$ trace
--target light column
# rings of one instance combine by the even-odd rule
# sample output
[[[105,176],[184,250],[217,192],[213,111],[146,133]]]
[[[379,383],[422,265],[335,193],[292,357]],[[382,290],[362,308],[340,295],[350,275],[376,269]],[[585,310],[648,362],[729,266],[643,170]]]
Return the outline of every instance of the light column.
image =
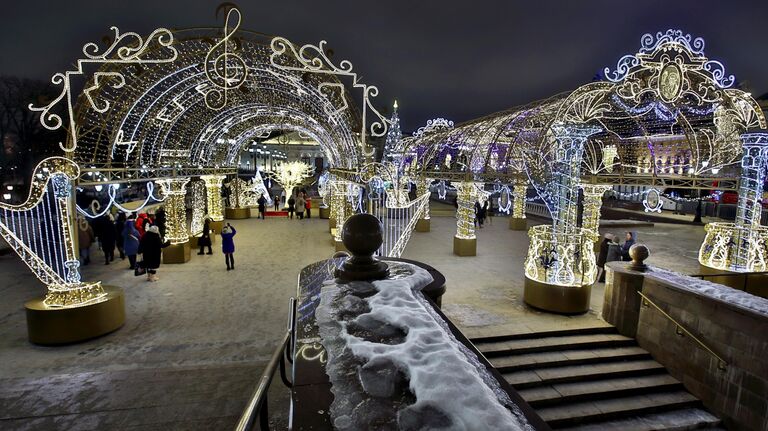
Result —
[[[222,183],[226,176],[219,174],[213,175],[205,175],[200,177],[205,182],[207,209],[207,215],[212,221],[210,227],[215,233],[220,233],[223,224],[224,216],[224,208],[221,195]]]
[[[331,186],[330,190],[331,198],[331,212],[334,225],[331,230],[333,236],[334,246],[336,251],[341,251],[346,249],[343,244],[342,239],[342,230],[344,223],[350,214],[347,201],[347,191],[348,185],[345,181],[332,180],[328,182]]]
[[[587,184],[582,184],[583,198],[582,227],[585,232],[593,243],[597,243],[600,238],[599,229],[600,215],[601,217],[602,198],[606,191],[613,188],[609,185]]]
[[[417,221],[415,229],[418,232],[429,232],[431,227],[429,208],[429,200],[428,198],[424,212],[421,218]],[[416,187],[417,197],[420,197],[427,193],[431,193],[429,187],[434,179],[430,178],[419,178],[416,182]]]
[[[190,260],[190,251],[189,234],[186,224],[186,209],[185,204],[186,186],[190,179],[188,178],[169,178],[155,181],[161,187],[165,200],[164,205],[166,213],[166,233],[164,241],[170,241],[171,245],[163,249],[163,263],[184,263]]]
[[[457,220],[457,230],[454,239],[454,254],[461,256],[476,256],[476,250],[475,219],[474,204],[478,196],[476,183],[464,181],[456,184],[458,209],[456,214]]]
[[[525,212],[526,210],[526,195],[528,183],[526,179],[515,179],[513,183],[513,187],[511,195],[512,199],[511,203],[512,207],[511,216],[509,220],[509,229],[514,230],[527,230],[527,224]]]
[[[552,164],[553,178],[547,188],[551,196],[552,225],[535,226],[529,230],[530,245],[525,265],[526,277],[524,295],[525,302],[535,307],[549,311],[564,313],[579,313],[588,311],[591,289],[597,274],[592,242],[583,228],[578,225],[578,212],[581,164],[586,140],[602,129],[586,124],[555,124],[551,128],[556,141],[555,159]]]
[[[245,181],[241,180],[236,174],[235,178],[228,183],[230,188],[229,207],[225,208],[225,217],[228,219],[246,219],[250,218],[251,214],[250,208],[245,201],[244,194],[246,186]]]
[[[744,273],[768,271],[768,255],[766,255],[766,238],[768,238],[768,228],[760,225],[761,213],[761,201],[765,176],[765,170],[768,165],[768,132],[762,130],[741,135],[743,154],[741,165],[741,173],[738,192],[738,204],[735,223],[708,223],[705,228],[707,233],[699,252],[699,261],[702,272],[706,274],[719,273]],[[755,293],[763,291],[768,283],[768,276],[735,276],[713,277],[713,281]]]

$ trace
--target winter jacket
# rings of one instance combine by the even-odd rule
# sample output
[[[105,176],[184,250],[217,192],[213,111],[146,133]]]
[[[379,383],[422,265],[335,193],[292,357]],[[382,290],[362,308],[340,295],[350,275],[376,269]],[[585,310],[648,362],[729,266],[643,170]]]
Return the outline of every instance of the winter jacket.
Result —
[[[263,212],[265,211],[266,203],[266,199],[262,196],[261,195],[257,201],[259,212]]]
[[[112,221],[107,214],[98,219],[97,224],[98,222],[98,234],[103,250],[112,250],[115,248],[116,238],[115,227]]]
[[[222,253],[234,253],[235,249],[233,238],[236,234],[236,230],[233,227],[229,226],[229,232],[226,232],[227,229],[223,229],[221,233],[222,241]]]
[[[305,209],[305,201],[300,195],[296,200],[296,204],[295,202],[296,208],[296,212],[299,213],[303,213]]]
[[[161,249],[170,245],[170,241],[163,243],[158,232],[157,234],[152,230],[148,230],[140,240],[139,251],[143,256],[143,266],[148,269],[155,269],[159,268],[161,261]]]
[[[311,198],[307,197],[305,201],[305,208],[307,209],[311,209]]]
[[[139,232],[136,228],[135,224],[129,221],[130,222],[125,223],[121,235],[123,239],[123,243],[124,253],[129,256],[138,254],[140,236]]]
[[[293,196],[291,196],[288,200],[287,202],[288,206],[288,210],[291,212],[295,210],[295,204],[296,202]]]
[[[629,248],[636,243],[637,233],[636,231],[632,231],[631,233],[630,231],[631,237],[631,239],[626,241],[621,247],[621,249],[622,257],[626,260],[630,259],[629,258]]]
[[[86,229],[81,228],[83,227],[78,226],[78,243],[80,249],[88,249],[92,245],[94,238],[94,234],[93,230],[90,225],[86,223]]]
[[[114,229],[116,240],[116,244],[119,248],[123,248],[124,242],[123,236],[123,232],[126,222],[125,218],[124,213],[120,213],[114,225]]]

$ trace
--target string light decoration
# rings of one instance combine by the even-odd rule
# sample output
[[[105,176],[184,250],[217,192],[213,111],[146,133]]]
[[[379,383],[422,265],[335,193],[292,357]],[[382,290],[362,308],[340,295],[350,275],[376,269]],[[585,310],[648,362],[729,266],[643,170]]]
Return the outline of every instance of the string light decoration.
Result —
[[[221,190],[222,183],[226,176],[221,174],[215,175],[216,174],[200,176],[206,187],[206,200],[208,217],[213,221],[224,221],[224,208]]]
[[[427,196],[426,202],[423,210],[421,213],[421,219],[426,220],[430,220],[431,216],[429,210],[429,199],[431,195],[431,185],[434,179],[430,178],[419,178],[416,182],[416,190],[417,196],[422,196],[426,194]]]
[[[250,188],[247,182],[243,180],[238,176],[234,176],[226,185],[230,191],[229,203],[231,208],[246,208],[253,205],[252,199],[249,196],[249,192]]]
[[[512,207],[512,217],[518,219],[526,219],[525,209],[526,211],[527,180],[521,179],[516,179],[513,184],[512,197],[511,201]]]
[[[582,226],[589,235],[592,242],[597,242],[600,238],[599,229],[600,215],[602,204],[602,198],[606,191],[610,190],[613,187],[609,185],[582,184],[583,198]]]
[[[21,259],[47,288],[44,304],[48,307],[57,308],[77,307],[95,302],[107,295],[99,282],[81,282],[77,247],[75,243],[76,228],[69,222],[75,218],[71,206],[72,180],[79,177],[79,168],[67,158],[53,157],[41,161],[34,170],[29,195],[25,202],[19,205],[0,204],[0,234]]]
[[[393,112],[389,120],[389,129],[386,136],[383,160],[399,164],[401,158],[403,149],[401,143],[403,137],[400,126],[400,121],[397,110],[398,105],[396,100],[393,105]]]
[[[130,209],[117,202],[116,193],[120,186],[119,184],[107,184],[107,194],[109,200],[106,205],[101,205],[98,201],[94,200],[91,205],[91,211],[76,206],[77,212],[87,218],[94,219],[101,217],[109,212],[113,207],[125,213],[140,213],[145,207],[151,203],[163,202],[165,198],[156,196],[154,192],[154,184],[150,182],[146,183],[147,195],[146,199],[137,207]],[[100,191],[100,185],[97,185],[95,190]]]
[[[294,188],[302,184],[304,180],[314,175],[314,168],[308,164],[300,161],[293,161],[289,162],[284,162],[274,170],[271,174],[275,180],[282,186],[286,193],[286,200],[293,192]]]
[[[190,186],[191,192],[191,200],[192,212],[190,228],[190,234],[193,236],[199,236],[203,231],[205,218],[208,217],[206,209],[206,182],[202,181],[192,181]]]
[[[767,262],[768,258],[768,228],[760,225],[762,208],[761,203],[765,178],[765,171],[768,166],[768,133],[764,132],[742,134],[743,155],[741,166],[741,180],[739,185],[737,211],[735,223],[709,223],[705,228],[707,233],[699,251],[699,262],[708,267],[737,272],[759,272],[768,270]]]
[[[189,233],[186,226],[187,225],[185,201],[186,191],[186,186],[190,179],[188,178],[166,178],[168,179],[158,180],[157,182],[166,198],[164,207],[166,212],[166,231],[164,240],[168,240],[173,244],[181,244],[189,241]]]
[[[458,209],[457,210],[457,226],[456,237],[460,239],[475,239],[475,213],[474,204],[479,195],[477,185],[472,182],[460,182],[456,184]]]

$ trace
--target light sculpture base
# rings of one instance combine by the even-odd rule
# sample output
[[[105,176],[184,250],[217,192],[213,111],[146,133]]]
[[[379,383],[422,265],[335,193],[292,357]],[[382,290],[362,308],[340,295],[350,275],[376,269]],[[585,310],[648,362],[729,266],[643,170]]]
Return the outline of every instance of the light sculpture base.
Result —
[[[511,217],[509,219],[509,230],[523,231],[527,230],[527,219],[523,218],[519,218]]]
[[[80,342],[113,332],[121,327],[125,320],[125,303],[123,291],[117,287],[103,285],[106,296],[96,302],[77,307],[63,308],[53,308],[45,306],[42,298],[29,301],[25,304],[29,341],[35,344],[46,345],[59,345]]]
[[[339,241],[333,240],[334,246],[336,252],[343,251],[348,251],[342,241]]]
[[[431,226],[430,219],[418,219],[415,228],[416,232],[430,232]]]
[[[247,219],[251,217],[251,209],[246,207],[247,208],[225,208],[225,218],[234,220],[243,219]]]
[[[220,221],[211,221],[209,225],[210,230],[214,233],[218,233],[217,234],[221,233],[223,226],[224,221],[222,220]]]
[[[467,256],[476,256],[477,242],[476,238],[469,239],[459,238],[454,235],[454,244],[453,251],[455,255],[464,257]]]
[[[758,296],[768,299],[768,274],[750,275],[750,273],[733,271],[709,267],[700,263],[699,266],[699,274],[734,274],[710,277],[706,277],[705,280],[720,284]]]
[[[179,264],[188,262],[191,258],[191,245],[189,241],[183,243],[177,244],[172,244],[167,247],[163,249],[162,255],[164,264]]]
[[[328,219],[330,220],[331,211],[330,207],[320,207],[319,210],[319,218],[322,219]]]
[[[525,303],[535,308],[551,312],[565,314],[580,314],[588,311],[590,305],[591,285],[579,286],[563,286],[536,281],[526,277],[524,287],[524,299]]]
[[[336,218],[334,217],[332,217],[328,219],[329,223],[329,232],[333,232],[337,225]]]

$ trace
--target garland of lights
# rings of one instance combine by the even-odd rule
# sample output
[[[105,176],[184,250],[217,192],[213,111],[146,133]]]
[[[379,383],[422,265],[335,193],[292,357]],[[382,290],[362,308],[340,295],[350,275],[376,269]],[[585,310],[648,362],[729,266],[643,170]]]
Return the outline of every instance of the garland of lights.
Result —
[[[308,164],[300,161],[294,161],[290,162],[284,162],[271,173],[273,177],[283,188],[286,194],[286,200],[290,197],[296,187],[303,183],[304,179],[311,177],[314,173],[314,168]]]
[[[221,191],[222,182],[227,176],[219,174],[217,175],[203,175],[201,178],[204,182],[206,190],[206,200],[208,217],[213,221],[220,221],[224,220],[224,208]]]
[[[204,181],[193,181],[190,186],[191,192],[191,199],[192,213],[190,229],[190,235],[197,236],[203,232],[204,224],[205,220],[208,216],[206,212],[206,185]]]
[[[188,178],[169,178],[157,181],[166,197],[165,205],[166,217],[166,231],[164,240],[168,240],[173,244],[181,244],[189,241],[189,233],[186,226],[186,209],[185,204],[186,186],[190,179]]]
[[[78,213],[88,218],[95,219],[107,214],[113,206],[119,211],[126,213],[140,213],[150,202],[155,203],[164,201],[166,197],[159,198],[154,195],[154,184],[150,182],[146,183],[147,193],[147,198],[138,207],[131,209],[125,207],[116,201],[116,192],[120,186],[119,184],[108,184],[107,192],[109,200],[109,202],[102,208],[98,201],[94,200],[91,205],[92,212],[89,212],[77,206],[76,207]],[[100,186],[96,186],[98,192],[100,190]]]

